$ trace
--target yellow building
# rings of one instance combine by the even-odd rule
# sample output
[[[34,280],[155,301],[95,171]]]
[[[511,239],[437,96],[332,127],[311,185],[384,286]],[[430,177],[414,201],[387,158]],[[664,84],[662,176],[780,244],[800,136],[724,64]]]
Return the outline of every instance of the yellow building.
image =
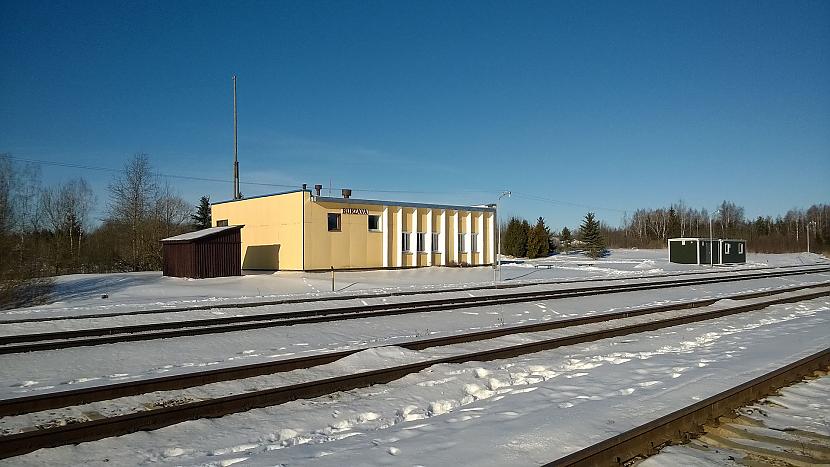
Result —
[[[310,270],[416,267],[459,264],[484,265],[493,263],[495,250],[494,235],[495,209],[488,206],[454,206],[358,199],[349,198],[348,189],[342,198],[320,196],[319,191],[314,194],[309,190],[302,189],[294,191],[215,203],[212,204],[213,226],[241,225],[242,269],[267,270]]]

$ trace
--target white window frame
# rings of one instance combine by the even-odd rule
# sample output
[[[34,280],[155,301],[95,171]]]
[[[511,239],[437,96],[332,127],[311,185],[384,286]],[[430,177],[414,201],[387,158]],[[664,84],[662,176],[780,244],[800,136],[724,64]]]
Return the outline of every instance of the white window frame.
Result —
[[[458,247],[458,251],[462,253],[466,253],[467,251],[465,248],[465,234],[460,232],[459,232],[457,236]]]
[[[425,232],[418,232],[416,235],[416,251],[420,253],[425,252],[426,234]]]
[[[744,245],[743,243],[739,243],[738,246],[738,253],[740,254],[744,254]]]
[[[410,236],[410,232],[401,232],[401,251],[405,253],[407,253],[411,252]]]
[[[440,233],[436,232],[433,232],[431,241],[432,243],[432,252],[435,253],[440,251]]]
[[[474,252],[478,252],[478,234],[476,233],[471,233],[470,236],[471,240],[470,245],[470,251],[476,253]]]
[[[730,243],[724,243],[724,254],[730,254],[730,247],[731,247]]]
[[[327,216],[327,224],[328,232],[341,232],[342,230],[342,215],[339,213],[328,213]],[[329,224],[329,220],[333,215],[337,220],[337,225],[335,229],[332,229],[330,225]]]
[[[368,231],[373,232],[382,232],[382,227],[381,229],[382,221],[382,217],[381,215],[377,215],[369,214],[367,217],[367,227]],[[377,218],[377,222],[378,228],[374,229],[373,229],[369,226],[369,222],[372,217],[373,217]]]

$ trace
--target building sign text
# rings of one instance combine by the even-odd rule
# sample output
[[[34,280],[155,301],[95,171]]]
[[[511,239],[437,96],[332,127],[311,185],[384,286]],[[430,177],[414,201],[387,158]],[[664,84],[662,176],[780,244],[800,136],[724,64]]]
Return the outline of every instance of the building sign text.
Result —
[[[342,213],[345,214],[368,215],[368,209],[362,208],[342,208]]]

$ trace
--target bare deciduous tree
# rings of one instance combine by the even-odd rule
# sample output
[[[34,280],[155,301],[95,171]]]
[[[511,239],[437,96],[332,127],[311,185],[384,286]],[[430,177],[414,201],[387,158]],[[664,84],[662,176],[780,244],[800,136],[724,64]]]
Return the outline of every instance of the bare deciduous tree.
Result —
[[[143,269],[147,261],[145,254],[149,251],[148,244],[150,240],[149,229],[149,223],[158,190],[156,181],[146,154],[140,153],[133,156],[126,164],[123,171],[109,186],[110,199],[109,204],[109,213],[110,221],[121,225],[128,231],[129,253],[127,263],[130,268],[136,271]]]

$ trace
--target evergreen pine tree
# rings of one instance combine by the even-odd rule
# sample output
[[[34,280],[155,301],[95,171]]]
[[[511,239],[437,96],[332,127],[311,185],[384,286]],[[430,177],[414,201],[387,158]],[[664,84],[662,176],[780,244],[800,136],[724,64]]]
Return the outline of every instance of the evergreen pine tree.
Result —
[[[666,232],[667,238],[675,238],[680,237],[681,233],[680,225],[680,221],[674,208],[673,207],[669,209],[667,223]]]
[[[586,253],[590,257],[595,259],[603,255],[606,249],[605,241],[600,231],[600,227],[594,216],[594,213],[588,212],[581,227],[581,240],[585,243]]]
[[[527,250],[527,228],[525,228],[526,222],[514,217],[510,219],[503,235],[502,244],[502,253],[515,257],[524,257]]]
[[[529,232],[528,239],[527,254],[528,258],[532,258],[547,257],[549,254],[549,232],[542,217],[539,217],[536,224]]]
[[[203,229],[211,227],[212,220],[211,219],[211,208],[208,196],[202,196],[196,210],[196,214],[190,215],[196,229]]]
[[[563,227],[560,237],[560,242],[565,252],[569,252],[571,247],[571,243],[573,239],[571,232],[567,227]]]

